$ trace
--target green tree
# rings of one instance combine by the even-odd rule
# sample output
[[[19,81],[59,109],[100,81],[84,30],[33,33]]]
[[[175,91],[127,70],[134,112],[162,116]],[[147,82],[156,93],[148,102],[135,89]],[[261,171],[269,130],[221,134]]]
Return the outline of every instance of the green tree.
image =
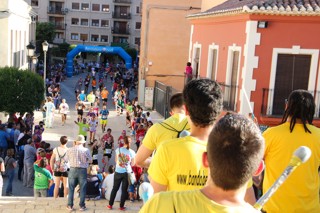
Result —
[[[46,42],[52,43],[55,37],[55,27],[53,23],[47,22],[37,22],[36,27],[36,40],[40,42],[38,43],[41,43],[46,40],[48,41]]]
[[[19,112],[23,114],[26,112],[32,112],[41,105],[41,103],[44,99],[44,86],[43,79],[39,75],[34,73],[27,70],[20,70],[14,67],[0,67],[0,111],[9,113],[11,115],[12,113]]]

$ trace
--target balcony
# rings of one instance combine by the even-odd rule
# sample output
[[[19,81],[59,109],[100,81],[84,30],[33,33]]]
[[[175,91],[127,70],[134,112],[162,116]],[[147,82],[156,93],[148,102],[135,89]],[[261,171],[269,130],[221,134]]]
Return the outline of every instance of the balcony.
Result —
[[[59,22],[58,22],[51,22],[55,27],[56,30],[65,30],[65,26],[66,28],[65,23]]]
[[[112,14],[112,18],[117,19],[131,19],[131,13],[127,13],[113,12]]]
[[[111,31],[112,34],[126,35],[130,35],[130,33],[129,29],[122,29],[116,28],[112,28]]]
[[[223,109],[227,111],[236,111],[237,108],[236,95],[238,91],[238,86],[236,85],[229,85],[219,82],[221,83],[219,83],[222,89],[223,93]]]
[[[48,7],[48,11],[47,12],[48,14],[61,15],[65,15],[68,11],[68,9],[67,8],[57,7]]]
[[[123,4],[121,5],[126,4],[130,4],[133,2],[130,0],[113,0],[114,4]]]

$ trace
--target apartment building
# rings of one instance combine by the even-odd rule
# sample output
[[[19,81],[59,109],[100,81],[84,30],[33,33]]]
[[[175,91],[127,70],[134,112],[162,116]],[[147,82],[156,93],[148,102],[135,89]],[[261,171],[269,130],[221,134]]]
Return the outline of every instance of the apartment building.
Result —
[[[65,41],[70,44],[103,45],[109,46],[113,43],[128,43],[133,48],[139,49],[140,43],[141,13],[141,0],[68,0],[50,0],[46,1],[42,0],[26,0],[34,9],[38,14],[37,20],[40,22],[50,22],[54,24],[56,28],[56,35],[53,43],[61,43]]]

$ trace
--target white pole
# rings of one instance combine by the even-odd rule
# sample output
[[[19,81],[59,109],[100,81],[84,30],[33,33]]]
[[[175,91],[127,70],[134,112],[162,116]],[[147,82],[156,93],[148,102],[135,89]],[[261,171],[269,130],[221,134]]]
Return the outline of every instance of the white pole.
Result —
[[[43,73],[44,81],[44,90],[45,88],[44,92],[44,96],[46,99],[46,53],[48,52],[44,51],[44,75]]]

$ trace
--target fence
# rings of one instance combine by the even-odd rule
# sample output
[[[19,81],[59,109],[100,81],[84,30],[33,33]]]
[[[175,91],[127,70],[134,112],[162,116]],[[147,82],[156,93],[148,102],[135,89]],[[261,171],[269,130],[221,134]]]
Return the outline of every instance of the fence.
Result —
[[[171,96],[173,95],[179,92],[179,91],[170,86],[168,86],[158,81],[155,82],[154,95],[154,109],[165,118],[167,118],[171,115],[169,113],[171,109],[170,108],[170,104],[169,104]]]

